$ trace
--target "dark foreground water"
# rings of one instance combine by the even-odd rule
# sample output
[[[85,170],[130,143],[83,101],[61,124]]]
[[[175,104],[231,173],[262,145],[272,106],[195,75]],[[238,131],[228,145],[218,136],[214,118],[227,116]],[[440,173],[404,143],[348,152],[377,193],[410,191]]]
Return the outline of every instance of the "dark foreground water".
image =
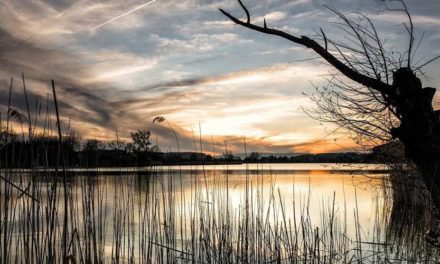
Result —
[[[337,263],[363,262],[368,263],[405,262],[426,262],[439,260],[438,251],[425,243],[424,233],[428,230],[424,220],[415,223],[400,209],[397,217],[388,175],[383,166],[338,164],[282,164],[242,165],[179,166],[136,169],[98,169],[93,177],[78,169],[68,175],[66,211],[62,179],[56,181],[48,173],[8,172],[2,173],[39,200],[36,202],[2,182],[0,197],[1,201],[0,258],[2,263],[41,263],[62,261],[63,247],[71,263],[162,263],[166,262],[211,263],[287,263],[296,262]],[[396,219],[402,219],[401,227]]]

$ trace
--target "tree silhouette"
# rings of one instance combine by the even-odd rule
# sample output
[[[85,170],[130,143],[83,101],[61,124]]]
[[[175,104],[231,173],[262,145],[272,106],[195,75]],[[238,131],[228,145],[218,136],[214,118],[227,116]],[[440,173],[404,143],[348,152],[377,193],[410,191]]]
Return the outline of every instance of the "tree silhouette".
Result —
[[[151,143],[150,140],[151,132],[146,130],[138,130],[130,133],[131,139],[132,137],[134,151],[139,153],[144,152],[150,151],[150,147]]]
[[[403,52],[386,51],[373,23],[369,18],[361,14],[356,14],[357,20],[351,18],[330,7],[327,8],[336,14],[342,22],[336,25],[345,33],[346,42],[329,39],[321,28],[318,39],[322,44],[307,36],[296,36],[268,26],[265,19],[262,26],[251,23],[251,16],[249,11],[242,1],[237,0],[246,15],[246,20],[241,20],[220,8],[222,13],[235,23],[249,29],[263,33],[280,37],[311,49],[338,71],[329,80],[329,85],[323,88],[316,88],[318,93],[311,98],[317,103],[317,118],[323,121],[333,122],[354,132],[359,143],[365,143],[375,145],[393,140],[398,140],[403,144],[406,157],[419,169],[426,187],[430,192],[435,204],[440,204],[440,112],[433,109],[432,102],[436,89],[428,87],[423,88],[421,81],[416,75],[421,68],[439,57],[437,57],[419,65],[413,65],[413,57],[418,45],[415,45],[414,28],[412,18],[403,0],[394,1],[400,3],[400,8],[388,10],[402,12],[408,17],[408,23],[404,24],[409,36],[407,49]]]

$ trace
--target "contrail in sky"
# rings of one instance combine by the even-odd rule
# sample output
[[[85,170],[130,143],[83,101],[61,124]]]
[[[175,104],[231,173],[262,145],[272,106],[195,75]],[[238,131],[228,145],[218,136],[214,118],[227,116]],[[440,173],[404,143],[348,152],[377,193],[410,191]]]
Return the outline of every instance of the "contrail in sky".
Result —
[[[148,2],[140,5],[130,10],[125,13],[122,14],[107,21],[92,28],[90,29],[93,30],[97,29],[120,18],[130,14],[131,13],[137,10],[145,7],[157,1],[158,0],[152,0]]]

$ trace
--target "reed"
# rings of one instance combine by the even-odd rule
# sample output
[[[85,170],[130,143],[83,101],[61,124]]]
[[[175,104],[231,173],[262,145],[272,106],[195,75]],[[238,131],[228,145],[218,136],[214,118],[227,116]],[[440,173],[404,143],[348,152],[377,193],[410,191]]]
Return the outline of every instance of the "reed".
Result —
[[[397,235],[386,234],[389,229],[382,213],[383,204],[376,204],[374,236],[366,236],[359,220],[359,207],[350,213],[337,206],[334,197],[322,201],[319,219],[312,219],[309,206],[311,197],[308,193],[288,207],[285,202],[286,197],[275,185],[277,175],[262,170],[255,174],[245,173],[240,180],[244,185],[244,191],[238,196],[226,179],[225,171],[194,171],[182,175],[185,187],[178,181],[179,170],[174,168],[153,168],[148,173],[139,175],[134,170],[131,174],[86,176],[80,174],[69,178],[68,205],[68,227],[64,227],[64,193],[54,187],[53,172],[15,170],[7,172],[8,179],[34,195],[39,202],[34,201],[6,183],[1,184],[1,234],[2,263],[56,263],[60,262],[75,263],[262,263],[270,262],[281,263],[372,263],[388,261],[438,261],[439,251],[425,244],[422,236],[410,232]],[[354,228],[347,228],[347,219],[354,220]],[[67,239],[65,254],[60,245]],[[288,210],[295,212],[293,218]],[[262,183],[270,179],[269,185]],[[67,228],[66,239],[63,234]]]

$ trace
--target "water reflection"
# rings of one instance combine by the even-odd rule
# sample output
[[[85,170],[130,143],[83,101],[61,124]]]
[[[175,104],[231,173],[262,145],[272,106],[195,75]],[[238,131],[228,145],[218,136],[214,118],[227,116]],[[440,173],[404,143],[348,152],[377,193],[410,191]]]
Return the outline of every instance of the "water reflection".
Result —
[[[343,262],[353,259],[374,261],[390,258],[430,258],[439,252],[427,253],[423,236],[429,221],[420,220],[421,212],[391,202],[397,197],[389,188],[389,174],[378,166],[362,166],[307,164],[274,164],[258,165],[185,166],[161,167],[138,170],[108,170],[104,175],[86,176],[79,174],[69,179],[69,234],[71,238],[71,253],[76,259],[121,262],[131,259],[140,262],[154,259],[154,262],[192,260],[207,260],[213,254],[219,259],[230,261],[233,255],[253,260],[278,254],[288,261],[311,254],[318,260],[324,257]],[[51,227],[46,221],[48,213],[44,210],[53,196],[53,178],[39,177],[35,181],[34,192],[43,203],[31,219],[26,214],[30,207],[30,203],[19,199],[15,193],[15,209],[12,217],[1,216],[15,226],[11,230],[14,235],[9,244],[17,243],[17,247],[26,249],[16,257],[20,260],[28,259],[24,236],[28,236],[30,231],[24,232],[22,226],[40,223],[30,236],[53,229],[56,246],[61,242],[57,232],[61,231],[64,208],[62,202],[56,202],[57,226]],[[35,246],[47,247],[47,240],[39,236]],[[62,201],[63,192],[58,189],[57,198]],[[37,255],[36,262],[48,259]],[[273,242],[264,243],[268,239]]]

